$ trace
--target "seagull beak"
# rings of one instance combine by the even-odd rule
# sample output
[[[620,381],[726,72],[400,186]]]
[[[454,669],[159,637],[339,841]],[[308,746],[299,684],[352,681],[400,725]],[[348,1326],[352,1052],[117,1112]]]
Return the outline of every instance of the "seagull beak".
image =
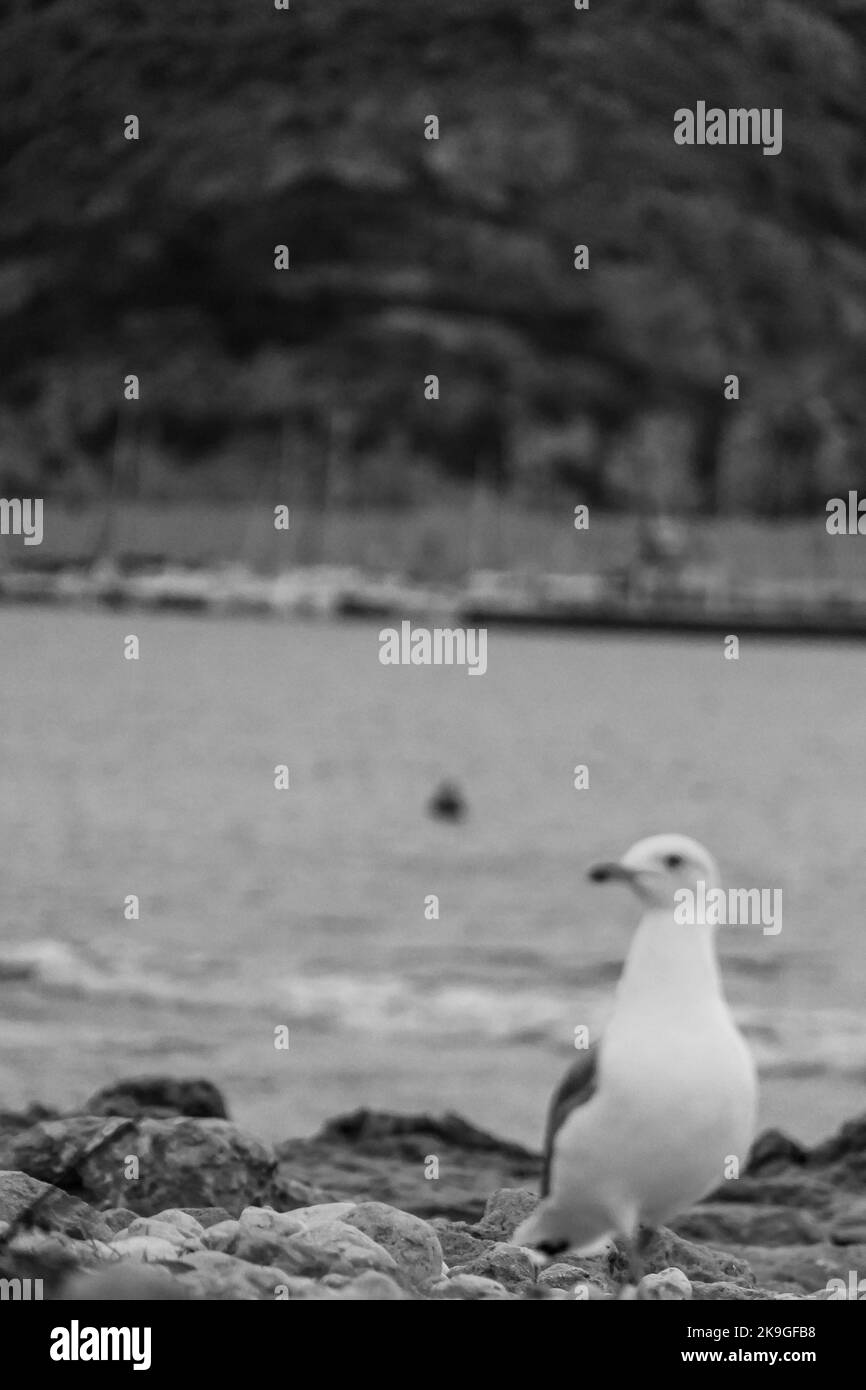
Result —
[[[589,871],[588,876],[591,881],[598,883],[613,881],[623,881],[629,883],[633,882],[637,874],[636,870],[630,868],[618,861],[608,861],[594,865]]]

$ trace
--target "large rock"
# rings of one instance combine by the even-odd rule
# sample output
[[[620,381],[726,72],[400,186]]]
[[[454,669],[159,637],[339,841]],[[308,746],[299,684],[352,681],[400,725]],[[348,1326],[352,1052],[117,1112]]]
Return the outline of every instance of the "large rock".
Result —
[[[206,1229],[202,1237],[202,1244],[203,1248],[209,1249],[226,1253],[234,1253],[234,1247],[241,1235],[242,1228],[237,1220],[228,1219]]]
[[[452,1223],[443,1218],[433,1218],[430,1223],[431,1228],[435,1231],[439,1239],[445,1261],[450,1267],[466,1263],[487,1251],[497,1242],[493,1240],[484,1240],[476,1234],[476,1227],[463,1222]]]
[[[746,1165],[746,1175],[753,1176],[758,1174],[771,1175],[795,1166],[804,1165],[807,1159],[807,1150],[781,1131],[773,1129],[766,1131],[759,1135],[752,1146]]]
[[[475,1222],[482,1218],[487,1194],[500,1188],[534,1186],[541,1172],[541,1158],[523,1147],[477,1128],[457,1115],[400,1115],[363,1109],[330,1121],[313,1139],[293,1139],[277,1146],[279,1164],[276,1191],[303,1190],[303,1183],[349,1201],[379,1201],[427,1219],[439,1216]],[[439,1177],[428,1177],[431,1157],[438,1160]],[[290,1202],[280,1197],[280,1205],[308,1205],[301,1200]]]
[[[64,1233],[75,1239],[91,1238],[108,1242],[112,1236],[112,1229],[102,1216],[89,1205],[54,1186],[22,1172],[0,1172],[0,1221],[13,1225],[19,1222],[26,1224],[32,1222],[41,1228]]]
[[[165,1223],[186,1236],[198,1239],[202,1236],[205,1229],[204,1225],[190,1212],[180,1208],[170,1208],[154,1214],[153,1218],[139,1218],[143,1221],[150,1219]]]
[[[136,1213],[127,1208],[108,1208],[100,1213],[109,1229],[113,1234],[117,1234],[127,1229],[137,1217]]]
[[[81,1107],[83,1113],[106,1116],[169,1118],[175,1116],[228,1119],[228,1113],[224,1099],[219,1090],[207,1080],[153,1076],[144,1076],[121,1080],[98,1091]]]
[[[40,1121],[29,1128],[7,1136],[0,1143],[0,1168],[18,1169],[34,1177],[78,1194],[80,1186],[80,1165],[103,1145],[111,1145],[123,1135],[134,1133],[135,1126],[132,1120],[81,1115]]]
[[[400,1269],[415,1282],[422,1284],[441,1276],[443,1264],[443,1253],[436,1231],[422,1219],[383,1203],[370,1202],[359,1204],[343,1218],[346,1224],[363,1232],[392,1255]]]
[[[501,1241],[509,1241],[520,1223],[534,1212],[540,1201],[537,1194],[524,1188],[504,1188],[493,1193],[486,1202],[483,1216],[474,1228],[480,1237]]]
[[[866,1193],[866,1113],[844,1124],[838,1133],[811,1151],[808,1161],[809,1167],[823,1169],[825,1177],[835,1185],[849,1191]]]
[[[153,1215],[166,1208],[222,1206],[232,1215],[250,1203],[268,1200],[276,1161],[270,1148],[226,1120],[181,1118],[130,1120],[81,1116],[41,1123],[7,1141],[7,1152],[17,1168],[104,1206],[126,1206],[141,1215]],[[130,1159],[137,1160],[138,1177],[126,1177]]]
[[[313,1259],[317,1262],[327,1259],[329,1272],[353,1277],[368,1268],[391,1274],[398,1269],[397,1262],[390,1253],[364,1232],[341,1221],[319,1222],[307,1228],[300,1234],[286,1237],[285,1247],[290,1258],[299,1252],[307,1259]],[[292,1273],[316,1274],[316,1269],[300,1267],[291,1269]]]
[[[232,1240],[220,1243],[221,1247],[231,1254],[252,1264],[278,1266],[289,1274],[307,1277],[321,1277],[333,1271],[334,1263],[331,1254],[305,1242],[292,1240],[291,1236],[259,1231],[246,1231],[239,1227],[237,1236]],[[218,1248],[211,1237],[205,1248],[213,1249]]]
[[[492,1280],[502,1285],[508,1291],[523,1290],[535,1284],[536,1270],[528,1254],[522,1248],[506,1243],[495,1243],[492,1247],[471,1261],[452,1270],[453,1275],[461,1274],[476,1275]]]

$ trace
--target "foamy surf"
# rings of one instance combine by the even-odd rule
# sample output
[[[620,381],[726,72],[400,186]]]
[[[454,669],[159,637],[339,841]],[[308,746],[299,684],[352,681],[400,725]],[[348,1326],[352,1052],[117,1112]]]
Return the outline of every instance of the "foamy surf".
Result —
[[[219,962],[191,960],[180,965],[190,973],[170,977],[131,957],[110,959],[96,950],[53,939],[0,944],[0,993],[24,992],[29,999],[65,997],[128,1000],[147,1005],[176,1007],[185,1018],[220,1009],[237,1014],[268,1009],[291,1027],[399,1038],[423,1037],[456,1045],[542,1043],[558,1050],[570,1046],[578,1024],[599,1030],[610,1006],[610,989],[595,969],[593,982],[576,986],[572,979],[558,989],[551,981],[536,985],[452,981],[437,982],[396,974],[364,978],[339,972],[297,973],[283,977],[237,976]],[[796,1076],[821,1074],[866,1075],[866,1020],[851,1011],[765,1008],[742,1005],[733,1010],[764,1074]]]

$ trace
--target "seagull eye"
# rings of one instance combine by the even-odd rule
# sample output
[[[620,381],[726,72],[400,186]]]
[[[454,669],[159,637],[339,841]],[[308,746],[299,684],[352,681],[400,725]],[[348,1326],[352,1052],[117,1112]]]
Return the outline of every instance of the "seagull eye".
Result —
[[[664,860],[665,866],[669,869],[676,869],[682,867],[684,860],[683,856],[678,854],[668,854]]]

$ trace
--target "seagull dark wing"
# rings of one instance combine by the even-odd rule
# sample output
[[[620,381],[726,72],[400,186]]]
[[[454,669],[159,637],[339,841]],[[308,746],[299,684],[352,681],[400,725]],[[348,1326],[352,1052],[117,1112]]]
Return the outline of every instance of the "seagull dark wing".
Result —
[[[573,1111],[586,1103],[597,1090],[598,1045],[594,1045],[577,1059],[567,1071],[551,1098],[548,1110],[544,1141],[544,1162],[540,1196],[545,1197],[549,1192],[553,1147],[556,1135],[568,1117]]]

